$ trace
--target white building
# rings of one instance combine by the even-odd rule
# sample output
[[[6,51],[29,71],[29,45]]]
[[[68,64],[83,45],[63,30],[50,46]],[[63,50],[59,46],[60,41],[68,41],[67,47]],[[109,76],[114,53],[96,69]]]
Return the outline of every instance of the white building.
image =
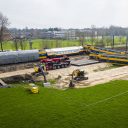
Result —
[[[72,40],[76,39],[76,34],[75,30],[63,30],[59,31],[54,31],[54,38],[63,39]]]
[[[66,31],[54,31],[54,38],[61,39],[65,39]]]
[[[67,30],[66,35],[66,39],[71,40],[75,40],[76,38],[76,34],[75,30]]]

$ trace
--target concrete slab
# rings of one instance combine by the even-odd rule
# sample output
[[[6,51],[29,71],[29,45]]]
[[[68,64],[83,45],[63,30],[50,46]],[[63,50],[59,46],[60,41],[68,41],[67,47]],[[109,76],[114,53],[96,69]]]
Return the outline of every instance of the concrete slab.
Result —
[[[72,60],[71,63],[71,65],[77,66],[81,66],[94,64],[99,63],[99,61],[91,60],[85,58],[85,59],[76,60]]]

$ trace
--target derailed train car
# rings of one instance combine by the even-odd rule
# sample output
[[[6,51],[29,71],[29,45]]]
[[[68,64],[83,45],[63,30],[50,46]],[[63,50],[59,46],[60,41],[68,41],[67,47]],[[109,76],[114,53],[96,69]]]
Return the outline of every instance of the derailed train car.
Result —
[[[41,50],[39,52],[39,58],[41,59],[50,58],[57,57],[61,57],[65,55],[70,56],[84,54],[85,52],[85,51],[82,46],[76,46],[74,47],[70,47],[60,48],[56,48]]]
[[[62,57],[64,55],[70,56],[83,54],[84,52],[83,47],[81,46],[75,46],[73,47],[69,47],[61,48],[57,48],[47,49],[45,50],[47,54],[47,56],[52,58],[53,57]]]
[[[81,46],[76,47],[75,45],[75,47],[71,47],[59,48],[48,49],[42,50],[30,50],[16,51],[0,52],[0,65],[9,64],[15,64],[20,63],[31,62],[43,59],[57,57],[61,57],[65,55],[69,56],[74,55],[83,54],[84,52],[83,47]]]
[[[19,63],[30,62],[38,60],[39,58],[38,50],[26,50],[22,51],[12,51],[4,52],[0,52],[0,65],[9,64],[15,64]]]

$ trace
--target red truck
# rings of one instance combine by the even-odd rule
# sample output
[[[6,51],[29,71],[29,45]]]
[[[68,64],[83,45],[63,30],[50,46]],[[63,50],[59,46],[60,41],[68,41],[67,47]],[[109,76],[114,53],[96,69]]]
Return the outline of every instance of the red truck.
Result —
[[[70,66],[70,61],[68,57],[63,57],[59,58],[45,59],[41,60],[41,63],[45,64],[46,70],[52,70],[56,69],[65,68],[69,66]]]

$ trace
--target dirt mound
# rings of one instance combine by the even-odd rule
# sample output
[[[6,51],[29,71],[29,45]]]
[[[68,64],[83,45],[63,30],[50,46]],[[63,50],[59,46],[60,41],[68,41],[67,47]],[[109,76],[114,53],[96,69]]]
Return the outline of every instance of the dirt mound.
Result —
[[[2,78],[3,81],[9,84],[10,83],[16,83],[22,81],[28,81],[33,80],[32,76],[28,74],[24,74],[26,75],[17,75],[9,77]]]

